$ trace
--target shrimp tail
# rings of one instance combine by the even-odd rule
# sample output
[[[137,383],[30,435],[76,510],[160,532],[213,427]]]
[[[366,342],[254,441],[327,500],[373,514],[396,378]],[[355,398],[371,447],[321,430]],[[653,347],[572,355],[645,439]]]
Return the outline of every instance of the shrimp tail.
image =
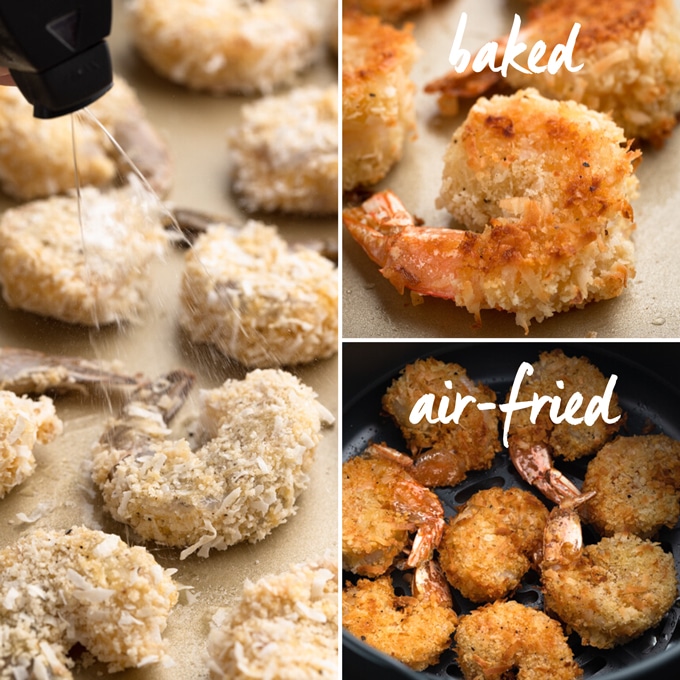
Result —
[[[195,376],[190,372],[183,370],[176,370],[163,375],[155,380],[139,386],[132,395],[131,404],[140,403],[146,408],[150,408],[159,413],[162,417],[165,424],[169,424],[183,405],[195,382]]]

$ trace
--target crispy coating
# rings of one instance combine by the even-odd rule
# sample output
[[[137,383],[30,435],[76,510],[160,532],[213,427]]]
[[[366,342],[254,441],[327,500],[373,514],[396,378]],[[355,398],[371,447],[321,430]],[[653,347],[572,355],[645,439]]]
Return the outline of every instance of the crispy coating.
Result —
[[[541,611],[526,607],[514,601],[498,602],[484,606],[461,618],[455,637],[458,663],[466,680],[499,680],[510,677],[516,677],[522,680],[573,680],[582,676],[583,672],[575,661],[560,624]]]
[[[0,550],[0,678],[7,680],[21,678],[70,678],[73,661],[66,656],[74,645],[79,644],[108,666],[110,672],[145,666],[167,659],[167,648],[161,636],[178,596],[178,590],[171,577],[172,570],[164,570],[144,547],[128,547],[118,536],[80,527],[74,527],[65,532],[36,530],[25,534],[14,544]]]
[[[242,107],[242,122],[231,130],[228,137],[231,158],[234,165],[233,188],[244,207],[251,212],[259,210],[299,213],[328,214],[336,213],[338,208],[338,89],[336,84],[323,88],[312,86],[297,88],[286,94],[265,97]]]
[[[493,488],[477,492],[449,519],[439,546],[439,560],[449,583],[465,597],[475,602],[489,602],[506,597],[513,592],[534,562],[535,554],[540,551],[548,510],[532,493],[516,488],[507,489]]]
[[[402,155],[405,142],[415,132],[414,84],[410,78],[410,72],[418,54],[410,23],[399,29],[383,23],[376,17],[370,17],[357,12],[343,14],[342,85],[343,183],[343,190],[349,190],[359,186],[375,184],[383,178]]]
[[[651,538],[663,525],[672,528],[680,518],[680,443],[663,434],[642,436],[620,437],[606,444],[589,463],[582,488],[583,493],[594,491],[595,495],[586,505],[587,518],[602,535],[610,536],[616,533],[633,533],[643,538]]]
[[[597,418],[593,424],[572,425],[565,420],[557,424],[552,422],[549,408],[545,405],[531,424],[531,409],[518,410],[513,414],[509,431],[509,448],[527,449],[534,444],[548,445],[553,454],[570,461],[596,452],[617,432],[624,422],[623,416],[614,423],[606,423],[603,418]],[[541,353],[538,361],[533,363],[534,374],[524,378],[517,397],[518,401],[530,401],[534,393],[543,396],[559,396],[562,401],[561,413],[572,395],[578,392],[583,396],[583,405],[573,414],[577,417],[582,417],[591,398],[604,395],[609,380],[585,357],[569,357],[560,349]],[[622,414],[615,391],[611,398],[608,418],[612,419]],[[563,388],[556,385],[560,380]]]
[[[379,16],[385,20],[391,22],[395,22],[407,14],[416,11],[428,8],[431,4],[431,0],[344,0],[343,7],[346,11],[348,9],[359,10],[367,14]]]
[[[498,418],[495,410],[479,411],[474,403],[464,409],[457,423],[430,423],[426,417],[415,425],[408,420],[412,410],[418,400],[425,395],[434,395],[432,414],[436,416],[444,398],[451,400],[445,414],[450,415],[454,409],[456,394],[476,399],[477,403],[495,403],[496,394],[483,384],[472,381],[462,366],[429,358],[419,360],[406,366],[399,377],[392,382],[382,399],[383,410],[390,414],[402,432],[415,459],[413,474],[416,479],[427,486],[441,486],[454,485],[462,481],[470,470],[488,469],[491,465],[495,455],[501,448],[498,436]]]

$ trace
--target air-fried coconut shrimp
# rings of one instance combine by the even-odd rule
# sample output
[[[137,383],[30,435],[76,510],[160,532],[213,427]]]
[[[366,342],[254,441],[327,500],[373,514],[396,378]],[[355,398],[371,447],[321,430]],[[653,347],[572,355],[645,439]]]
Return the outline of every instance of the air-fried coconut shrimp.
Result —
[[[525,680],[573,680],[582,676],[582,671],[576,662],[560,624],[541,611],[526,607],[514,601],[503,602],[499,601],[482,607],[461,618],[455,637],[458,663],[466,680],[499,680],[510,677],[516,677]]]
[[[201,391],[201,411],[192,433],[196,442],[194,449],[186,438],[170,439],[169,423],[181,407],[193,383],[193,375],[177,370],[137,389],[120,417],[111,421],[93,451],[92,479],[102,492],[105,507],[115,520],[130,525],[142,538],[170,546],[183,547],[182,558],[196,551],[206,557],[210,549],[225,549],[244,540],[253,543],[262,539],[296,512],[298,495],[307,487],[309,471],[323,425],[332,422],[333,416],[317,401],[314,391],[287,372],[272,369],[251,371],[243,380],[227,380],[221,387]]]
[[[187,254],[181,292],[180,323],[193,341],[211,343],[227,356],[237,360],[247,367],[272,367],[298,364],[332,356],[337,351],[338,335],[338,288],[337,271],[329,260],[309,248],[293,248],[279,236],[276,228],[252,220],[239,229],[216,224],[199,238]]]
[[[362,185],[371,185],[381,180],[401,157],[405,142],[415,131],[414,85],[409,75],[418,53],[411,26],[407,25],[400,29],[381,23],[377,17],[369,17],[357,12],[343,14],[342,86],[343,176],[343,190],[349,190]]]
[[[354,585],[347,585],[342,594],[343,605],[342,618],[343,625],[348,631],[374,648],[391,656],[419,671],[438,662],[441,653],[449,648],[451,636],[455,630],[458,618],[452,607],[451,595],[443,575],[436,562],[430,560],[423,563],[416,569],[412,584],[413,595],[409,596],[396,596],[390,577],[386,574],[375,580],[361,579]]]
[[[307,68],[320,57],[327,18],[319,0],[185,0],[180,3],[168,3],[163,0],[132,0],[129,6],[131,15],[130,28],[136,46],[143,58],[163,77],[193,89],[210,91],[216,94],[231,92],[268,92],[278,86],[290,84],[299,72]]]
[[[587,0],[547,0],[530,11],[528,22],[520,33],[519,40],[527,45],[527,50],[514,61],[525,69],[532,47],[540,40],[547,44],[546,56],[550,54],[556,45],[565,44],[575,23],[582,24],[575,42],[572,62],[574,66],[584,64],[576,73],[561,66],[554,75],[545,69],[541,74],[524,73],[513,67],[508,69],[506,81],[513,88],[534,87],[550,98],[576,101],[598,111],[609,112],[628,137],[647,139],[658,146],[666,139],[676,125],[676,115],[680,110],[680,15],[672,0],[626,0],[615,5]],[[457,97],[475,97],[501,80],[501,73],[486,71],[475,74],[470,66],[461,74],[454,71],[428,84],[425,91],[440,94],[440,107],[444,113],[457,111]],[[547,56],[538,63],[546,65]]]
[[[338,676],[338,567],[336,561],[327,556],[322,559],[292,566],[288,571],[264,577],[255,582],[246,581],[241,598],[231,611],[219,612],[208,638],[209,667],[212,679],[249,680],[335,680]]]
[[[72,678],[68,651],[76,644],[82,645],[112,672],[149,665],[167,658],[166,646],[161,637],[169,615],[178,598],[178,591],[171,578],[172,570],[164,570],[143,547],[128,547],[118,536],[75,526],[67,531],[35,531],[24,535],[14,544],[0,550],[0,678],[15,680],[19,678]]]
[[[383,409],[392,416],[404,436],[415,459],[415,464],[411,474],[420,482],[428,486],[451,486],[461,482],[469,471],[490,468],[496,453],[502,448],[498,437],[498,419],[495,410],[482,410],[469,406],[463,410],[458,422],[432,423],[426,417],[416,424],[411,423],[409,417],[417,401],[426,395],[434,395],[431,410],[433,415],[438,415],[443,398],[450,399],[450,407],[445,409],[447,417],[454,411],[456,393],[463,398],[473,398],[478,403],[495,403],[496,394],[483,384],[472,381],[462,366],[429,358],[419,360],[406,366],[399,377],[392,382],[382,399]]]
[[[535,557],[540,551],[549,510],[531,493],[517,488],[506,489],[493,488],[477,492],[449,519],[439,546],[439,560],[449,582],[467,598],[475,602],[490,602],[507,596],[518,587],[522,578],[534,564]]]
[[[336,213],[338,208],[338,92],[337,84],[323,88],[311,86],[296,89],[286,94],[266,97],[242,107],[242,122],[230,131],[228,140],[234,167],[233,188],[245,208],[251,212],[257,210],[323,214]]]
[[[9,306],[71,323],[94,326],[137,319],[148,302],[150,279],[149,265],[163,257],[167,243],[167,236],[161,224],[157,202],[148,199],[138,182],[105,193],[92,186],[81,189],[82,229],[80,224],[78,203],[74,196],[57,196],[28,203],[6,211],[0,220],[0,282],[5,300]]]
[[[4,192],[23,201],[66,192],[75,187],[73,144],[75,143],[79,183],[83,185],[107,186],[128,172],[127,161],[121,156],[95,121],[87,112],[76,115],[73,120],[67,116],[47,120],[34,118],[32,107],[16,88],[0,88],[0,186]],[[106,127],[159,194],[164,195],[169,192],[172,181],[172,164],[167,146],[148,120],[134,90],[121,77],[116,77],[113,88],[89,107],[89,111]]]
[[[36,465],[33,450],[36,443],[47,444],[54,440],[63,430],[63,423],[56,415],[54,404],[50,398],[43,396],[36,400],[18,396],[11,392],[0,389],[0,500],[10,490],[21,483],[34,472]]]
[[[349,8],[359,10],[367,14],[377,15],[388,21],[393,22],[397,21],[405,15],[415,11],[427,8],[431,5],[431,0],[344,0],[343,7],[346,11]]]
[[[556,614],[569,628],[579,634],[583,644],[604,649],[628,642],[660,622],[677,597],[677,578],[673,556],[665,552],[659,544],[628,534],[621,533],[606,537],[596,544],[583,547],[580,522],[575,506],[589,497],[585,495],[553,509],[546,527],[541,568],[546,610]]]
[[[585,517],[602,535],[610,536],[616,533],[633,533],[643,538],[652,537],[663,526],[674,527],[680,516],[680,443],[663,434],[621,437],[605,445],[589,463],[583,485],[582,493],[595,492],[595,496],[585,504]]]
[[[438,497],[415,480],[410,474],[413,464],[410,458],[384,445],[372,443],[363,455],[356,456],[342,465],[342,542],[343,568],[364,576],[377,576],[386,572],[406,547],[411,533],[417,532],[407,560],[407,566],[414,567],[431,557],[440,540],[444,526],[444,511]]]

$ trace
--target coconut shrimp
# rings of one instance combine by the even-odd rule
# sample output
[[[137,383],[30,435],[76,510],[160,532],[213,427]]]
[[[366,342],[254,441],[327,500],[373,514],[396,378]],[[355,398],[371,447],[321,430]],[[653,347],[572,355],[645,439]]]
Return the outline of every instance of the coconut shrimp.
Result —
[[[349,8],[360,11],[365,13],[379,16],[385,20],[391,22],[395,22],[406,15],[416,11],[428,8],[431,4],[431,0],[344,0],[343,7],[345,11]]]
[[[97,118],[119,143],[130,159],[158,194],[167,196],[172,184],[173,166],[166,143],[149,121],[135,92],[124,79],[116,76],[113,88],[89,107],[88,111],[77,114],[72,123],[68,116],[45,120],[34,118],[32,107],[16,88],[0,88],[0,186],[4,192],[13,197],[24,201],[64,193],[75,188],[74,159],[74,144],[80,186],[108,187],[129,173],[128,160],[121,155],[97,123]]]
[[[577,632],[583,644],[605,649],[629,642],[660,622],[678,596],[677,577],[673,556],[665,552],[660,545],[630,534],[617,533],[592,545],[583,546],[580,521],[576,507],[589,498],[589,493],[553,508],[545,530],[541,573],[546,609],[559,617],[570,629]]]
[[[458,664],[466,680],[500,680],[507,677],[518,677],[524,680],[543,680],[550,678],[557,680],[574,680],[583,676],[583,672],[576,662],[560,624],[540,610],[532,609],[514,601],[500,601],[484,606],[461,618],[455,637]]]
[[[414,84],[410,77],[410,72],[419,53],[412,33],[412,25],[407,25],[400,29],[383,23],[376,17],[367,16],[358,12],[346,12],[342,19],[343,42],[342,57],[342,95],[343,191],[374,184],[381,180],[401,158],[406,141],[415,133]]]
[[[141,56],[161,76],[192,89],[209,91],[214,94],[233,93],[269,93],[275,88],[291,84],[297,75],[317,61],[321,55],[328,19],[325,3],[314,0],[265,0],[258,2],[235,0],[188,0],[170,5],[162,0],[134,0],[129,5],[131,35]]]
[[[385,575],[375,580],[361,579],[354,585],[348,584],[343,591],[343,625],[348,631],[374,648],[391,656],[419,671],[437,663],[442,652],[449,648],[451,637],[456,628],[458,618],[452,607],[452,598],[446,581],[436,562],[430,560],[421,564],[414,572],[411,596],[396,596],[390,577]]]
[[[222,550],[242,541],[258,542],[297,511],[296,500],[309,483],[309,473],[323,425],[332,423],[334,416],[317,401],[315,392],[288,372],[272,369],[251,371],[243,380],[230,379],[218,388],[200,391],[200,415],[190,429],[193,434],[194,448],[187,438],[170,439],[169,424],[182,406],[194,382],[192,374],[178,370],[137,388],[119,418],[111,420],[93,451],[92,478],[102,494],[105,507],[114,519],[132,527],[141,538],[184,549],[180,555],[182,559],[194,552],[206,557],[211,548]]]
[[[527,50],[514,61],[521,67],[527,68],[527,58],[537,41],[542,40],[548,46],[544,54],[549,55],[557,44],[566,44],[575,22],[581,25],[573,50],[573,66],[584,65],[575,73],[562,66],[554,75],[545,69],[542,73],[523,73],[512,66],[504,79],[511,88],[535,87],[549,98],[576,101],[600,112],[609,112],[628,137],[648,140],[660,146],[669,136],[676,124],[676,116],[680,110],[680,13],[672,0],[626,0],[613,5],[581,0],[566,3],[561,0],[548,0],[531,9],[528,21],[517,39],[527,45]],[[471,64],[461,74],[454,71],[426,85],[426,92],[440,94],[439,106],[443,113],[457,113],[458,97],[474,98],[501,82],[501,74],[487,70],[476,74],[472,69]],[[506,41],[501,39],[500,59],[504,51]],[[539,62],[546,64],[547,57]]]
[[[440,540],[444,526],[444,510],[438,497],[414,479],[410,473],[413,463],[410,458],[383,444],[371,444],[362,455],[357,456],[342,464],[342,542],[343,568],[364,576],[379,576],[387,571],[407,546],[410,534],[416,532],[407,560],[407,567],[414,567],[430,558]]]
[[[536,565],[536,556],[540,551],[549,510],[532,493],[516,488],[505,489],[493,488],[475,493],[448,521],[438,549],[440,563],[449,583],[465,597],[475,602],[489,602],[506,597],[515,590],[528,570]]]
[[[69,651],[76,643],[83,646],[112,672],[148,665],[167,659],[167,648],[161,636],[178,596],[178,590],[172,579],[173,570],[163,569],[145,548],[128,546],[117,536],[81,527],[74,527],[66,531],[35,531],[25,534],[14,544],[0,550],[0,678],[7,680],[19,678],[72,678]]]
[[[409,417],[417,401],[427,394],[435,395],[431,413],[437,414],[444,398],[451,399],[451,407],[447,410],[447,414],[454,409],[454,395],[474,399],[479,403],[494,403],[497,397],[491,389],[470,379],[464,368],[454,363],[446,363],[429,357],[407,365],[389,387],[382,399],[383,409],[392,417],[404,436],[415,461],[412,474],[421,483],[427,486],[452,486],[462,481],[470,470],[488,469],[501,446],[498,436],[498,419],[495,410],[480,410],[468,405],[457,422],[431,423],[426,417],[416,424],[411,423]]]

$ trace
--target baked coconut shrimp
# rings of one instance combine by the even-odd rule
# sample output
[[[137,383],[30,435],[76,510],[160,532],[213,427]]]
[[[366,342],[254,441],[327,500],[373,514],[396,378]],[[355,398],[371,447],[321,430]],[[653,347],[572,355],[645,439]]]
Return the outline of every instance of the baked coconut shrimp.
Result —
[[[178,370],[137,388],[119,418],[111,420],[93,451],[92,477],[103,496],[104,506],[114,519],[132,527],[141,538],[184,549],[182,559],[194,552],[206,557],[211,548],[222,550],[242,541],[258,542],[297,511],[296,500],[309,483],[309,473],[323,425],[332,422],[333,416],[316,399],[315,392],[292,375],[281,370],[253,370],[242,380],[229,379],[219,388],[200,391],[200,415],[190,428],[195,446],[186,438],[170,439],[168,425],[184,403],[193,383],[193,375]]]
[[[548,0],[531,9],[528,22],[520,33],[519,40],[527,45],[526,51],[514,60],[520,66],[526,69],[528,56],[539,39],[547,44],[545,54],[549,55],[558,44],[566,44],[575,22],[581,25],[574,45],[572,62],[573,66],[584,65],[576,73],[561,66],[554,75],[546,70],[541,73],[523,73],[515,68],[509,68],[505,80],[511,88],[535,87],[546,97],[579,102],[594,110],[609,113],[629,138],[645,139],[657,145],[662,144],[676,126],[676,116],[680,110],[680,14],[672,0],[626,0],[613,6],[588,0]],[[475,73],[470,65],[463,73],[452,72],[426,85],[426,91],[440,94],[440,109],[444,113],[457,111],[458,97],[473,98],[501,81],[501,73],[488,71]],[[538,62],[545,66],[547,56]],[[506,42],[501,40],[501,55]]]
[[[431,557],[440,540],[444,526],[444,511],[438,497],[415,480],[410,474],[413,464],[410,458],[382,444],[371,444],[362,455],[354,457],[342,465],[342,544],[343,568],[363,576],[378,576],[385,573],[407,547],[410,534],[416,533],[405,564],[414,568]]]
[[[234,169],[233,188],[242,205],[250,212],[259,210],[295,213],[328,214],[338,213],[338,89],[336,84],[324,88],[311,86],[294,89],[287,94],[265,97],[242,107],[242,122],[230,131],[228,139]]]
[[[314,0],[186,0],[181,3],[167,3],[162,0],[132,0],[129,6],[132,37],[140,54],[157,73],[174,82],[193,89],[209,91],[215,94],[269,92],[276,87],[291,84],[299,73],[309,67],[320,57],[328,19],[322,3]]]
[[[20,484],[35,471],[36,463],[33,451],[36,444],[47,444],[54,440],[63,430],[63,423],[57,416],[52,400],[45,395],[36,400],[18,396],[11,392],[0,389],[0,499],[4,497],[11,489]]]
[[[611,536],[617,533],[632,533],[643,538],[649,538],[655,535],[662,526],[673,528],[680,517],[680,443],[663,434],[620,437],[606,444],[589,463],[585,476],[582,490],[584,494],[594,491],[595,495],[583,506],[582,516],[602,535]]]
[[[407,442],[415,461],[412,474],[419,482],[428,486],[452,486],[462,481],[470,470],[488,469],[501,446],[498,436],[498,419],[495,410],[481,410],[469,405],[463,411],[457,422],[443,422],[431,423],[426,416],[414,425],[410,420],[410,415],[417,402],[426,395],[433,395],[431,413],[436,416],[443,405],[443,399],[450,399],[451,406],[445,409],[447,417],[454,410],[456,393],[465,399],[472,399],[479,403],[494,403],[497,397],[491,389],[470,379],[464,368],[454,363],[447,363],[431,358],[419,360],[405,367],[398,378],[393,381],[383,397],[382,404],[384,411],[392,416]]]
[[[33,109],[16,87],[0,88],[0,186],[5,193],[19,200],[30,200],[68,192],[77,185],[74,170],[74,143],[75,147],[79,184],[102,187],[113,185],[119,178],[128,175],[128,163],[94,119],[99,120],[117,141],[157,193],[165,196],[171,188],[173,169],[167,145],[150,122],[134,90],[121,77],[116,77],[112,89],[89,107],[89,111],[82,112],[73,117],[64,116],[52,119],[38,119],[33,116]]]
[[[458,617],[452,607],[452,598],[444,577],[436,562],[429,560],[420,565],[415,571],[412,582],[412,596],[396,596],[390,577],[386,574],[375,580],[359,579],[355,585],[348,584],[342,593],[343,608],[342,619],[344,627],[355,636],[374,648],[393,657],[417,671],[422,670],[438,662],[440,655],[450,647],[451,637],[456,628]]]
[[[554,508],[546,525],[541,572],[546,609],[559,617],[570,629],[577,632],[583,644],[605,649],[629,642],[659,623],[678,596],[677,577],[673,556],[665,552],[660,545],[630,534],[617,533],[595,544],[584,546],[582,541],[580,519],[575,508],[590,496],[584,495]]]
[[[218,613],[214,620],[208,639],[210,677],[214,679],[248,680],[335,680],[338,676],[338,566],[336,561],[327,556],[320,559],[298,564],[279,574],[266,576],[255,582],[246,581],[241,597],[231,610]]]
[[[395,163],[400,160],[406,142],[415,132],[414,84],[410,78],[410,71],[418,55],[418,50],[412,34],[412,26],[407,25],[400,29],[383,23],[376,17],[363,15],[357,11],[343,14],[342,85],[343,183],[343,190],[349,190],[364,185],[372,185],[384,178]]]
[[[410,13],[427,8],[432,4],[430,0],[345,0],[342,6],[346,9],[350,8],[354,10],[359,10],[367,14],[379,16],[387,21],[396,22],[404,16]]]
[[[448,521],[438,549],[440,563],[449,583],[465,597],[475,602],[490,602],[509,596],[520,584],[521,580],[530,568],[536,566],[535,559],[542,546],[544,530],[549,513],[545,506],[532,493],[516,488],[507,489],[493,488],[475,493]]]
[[[247,367],[272,367],[299,364],[329,357],[336,353],[338,340],[338,288],[337,271],[331,262],[310,248],[293,248],[280,237],[275,227],[249,220],[241,229],[216,224],[198,239],[186,256],[181,292],[180,323],[193,342],[211,343],[228,357],[235,359]]]
[[[69,651],[76,644],[82,645],[112,672],[145,666],[168,659],[166,646],[161,636],[178,596],[178,590],[171,577],[174,570],[163,569],[145,548],[128,546],[117,536],[81,527],[74,527],[66,531],[35,531],[25,534],[14,544],[0,550],[0,678],[72,678]]]
[[[550,678],[557,680],[574,680],[583,676],[583,672],[576,662],[560,624],[540,610],[532,609],[514,601],[500,601],[484,606],[461,618],[455,637],[458,664],[466,680],[501,680],[508,677],[517,677],[523,680],[543,680]]]

